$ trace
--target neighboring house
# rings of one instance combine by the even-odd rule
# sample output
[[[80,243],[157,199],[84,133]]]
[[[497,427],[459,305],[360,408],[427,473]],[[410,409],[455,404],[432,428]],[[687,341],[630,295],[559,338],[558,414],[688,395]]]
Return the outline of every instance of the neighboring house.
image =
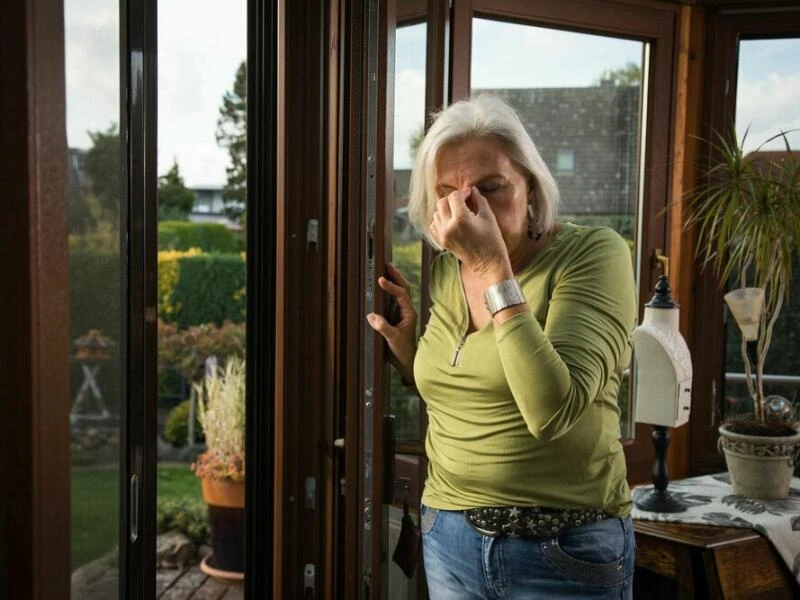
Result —
[[[190,188],[195,194],[195,200],[193,209],[189,216],[190,222],[207,222],[224,224],[231,229],[239,229],[241,225],[231,220],[225,210],[225,204],[222,193],[222,187],[204,186],[202,187]]]
[[[562,206],[559,211],[565,215],[614,215],[635,213],[634,201],[637,192],[640,100],[638,87],[602,84],[597,86],[570,88],[495,89],[474,90],[474,94],[489,93],[504,99],[516,109],[534,141],[542,157],[556,179],[561,193]],[[395,171],[395,208],[403,206],[408,192],[409,170]]]
[[[782,150],[761,150],[757,151],[751,152],[744,156],[745,160],[751,161],[763,168],[765,168],[772,164],[780,164],[791,155],[797,160],[800,160],[800,151],[796,150],[792,151]]]
[[[193,222],[212,222],[224,224],[232,229],[239,229],[240,225],[230,219],[225,210],[225,204],[222,194],[222,186],[203,186],[190,189],[195,193],[195,199],[192,211],[189,216],[189,220]],[[78,148],[68,148],[68,188],[70,193],[77,192],[87,189],[91,184],[91,180],[85,169],[86,150]],[[239,206],[243,210],[244,206]]]

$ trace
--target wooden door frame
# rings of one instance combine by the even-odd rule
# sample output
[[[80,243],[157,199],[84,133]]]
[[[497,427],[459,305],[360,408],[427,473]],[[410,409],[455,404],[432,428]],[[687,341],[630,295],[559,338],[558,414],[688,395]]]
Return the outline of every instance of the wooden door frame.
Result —
[[[387,218],[383,200],[391,194],[391,122],[387,117],[393,82],[386,67],[394,56],[386,33],[396,18],[391,1],[342,2],[341,114],[338,206],[334,228],[337,232],[335,259],[337,272],[336,303],[335,370],[338,412],[337,432],[346,442],[339,472],[344,472],[344,494],[339,515],[339,533],[334,547],[344,553],[344,573],[336,588],[342,597],[381,598],[382,566],[387,559],[380,534],[387,515],[383,505],[384,470],[377,467],[385,463],[382,432],[385,343],[368,327],[364,318],[372,301],[376,312],[383,312],[384,298],[369,271],[374,262],[376,272],[382,273],[385,260],[384,229]],[[368,372],[364,367],[365,350],[371,354],[372,369]]]
[[[330,31],[329,3],[280,0],[277,11],[277,58],[275,214],[275,310],[274,507],[274,579],[272,591],[274,597],[304,597],[305,565],[314,565],[314,591],[318,597],[327,584],[333,559],[324,555],[334,496],[330,466],[333,460],[333,389],[326,385],[330,361],[328,268],[330,259],[328,251],[328,127]]]
[[[4,491],[0,500],[0,580],[8,597],[41,600],[70,596],[70,544],[69,361],[69,300],[67,158],[65,111],[64,13],[62,0],[28,0],[4,6],[0,27],[4,48],[0,58],[0,156],[0,176],[4,197],[4,215],[0,223],[0,255],[6,257],[0,293],[0,312],[4,321],[0,358],[4,374],[0,403],[0,478]]]

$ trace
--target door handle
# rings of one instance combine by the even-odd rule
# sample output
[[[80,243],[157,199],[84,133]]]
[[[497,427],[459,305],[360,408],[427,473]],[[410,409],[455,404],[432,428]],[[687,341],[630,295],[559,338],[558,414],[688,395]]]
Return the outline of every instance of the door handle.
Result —
[[[663,253],[662,248],[655,248],[653,252],[653,260],[656,265],[662,265],[663,269],[663,274],[669,276],[669,257]]]

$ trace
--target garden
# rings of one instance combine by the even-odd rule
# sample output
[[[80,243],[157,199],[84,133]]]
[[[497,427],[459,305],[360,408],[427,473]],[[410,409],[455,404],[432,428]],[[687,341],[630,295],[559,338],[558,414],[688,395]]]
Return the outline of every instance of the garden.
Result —
[[[179,531],[197,546],[210,543],[208,509],[202,498],[200,480],[192,471],[192,463],[205,448],[203,430],[194,408],[195,384],[201,383],[209,369],[222,368],[229,357],[245,357],[245,339],[246,265],[241,235],[219,224],[162,221],[159,225],[158,282],[158,451],[157,510],[158,532]],[[114,551],[118,540],[120,389],[120,298],[118,286],[98,284],[119,280],[119,252],[87,246],[85,237],[70,248],[70,300],[73,307],[96,307],[72,312],[71,337],[74,341],[72,368],[72,570]]]

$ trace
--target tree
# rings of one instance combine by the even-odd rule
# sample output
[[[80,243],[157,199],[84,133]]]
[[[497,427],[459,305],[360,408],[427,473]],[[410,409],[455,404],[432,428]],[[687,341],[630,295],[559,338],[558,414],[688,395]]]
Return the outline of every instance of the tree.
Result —
[[[216,138],[219,145],[228,149],[230,163],[226,168],[227,182],[223,189],[223,198],[226,203],[234,205],[225,208],[229,216],[240,216],[246,199],[247,119],[246,107],[247,85],[247,79],[246,63],[244,60],[237,69],[232,90],[225,92],[220,109],[220,114],[217,124]]]
[[[90,194],[96,199],[99,214],[95,220],[105,222],[114,232],[119,230],[120,207],[122,182],[120,176],[121,144],[117,123],[112,123],[106,131],[88,132],[93,145],[85,154],[84,168],[89,179]]]
[[[175,158],[173,164],[166,174],[159,177],[158,200],[158,208],[159,220],[186,220],[193,207],[195,198],[194,192],[186,187]]]
[[[410,155],[412,164],[416,159],[417,152],[421,143],[424,138],[425,134],[425,130],[424,123],[419,125],[419,127],[413,131],[409,139],[409,143]]]
[[[641,82],[642,76],[641,66],[633,62],[628,62],[625,66],[614,69],[608,69],[604,70],[599,78],[594,81],[594,85],[600,85],[605,82],[611,82],[615,87],[624,86],[639,86]]]

